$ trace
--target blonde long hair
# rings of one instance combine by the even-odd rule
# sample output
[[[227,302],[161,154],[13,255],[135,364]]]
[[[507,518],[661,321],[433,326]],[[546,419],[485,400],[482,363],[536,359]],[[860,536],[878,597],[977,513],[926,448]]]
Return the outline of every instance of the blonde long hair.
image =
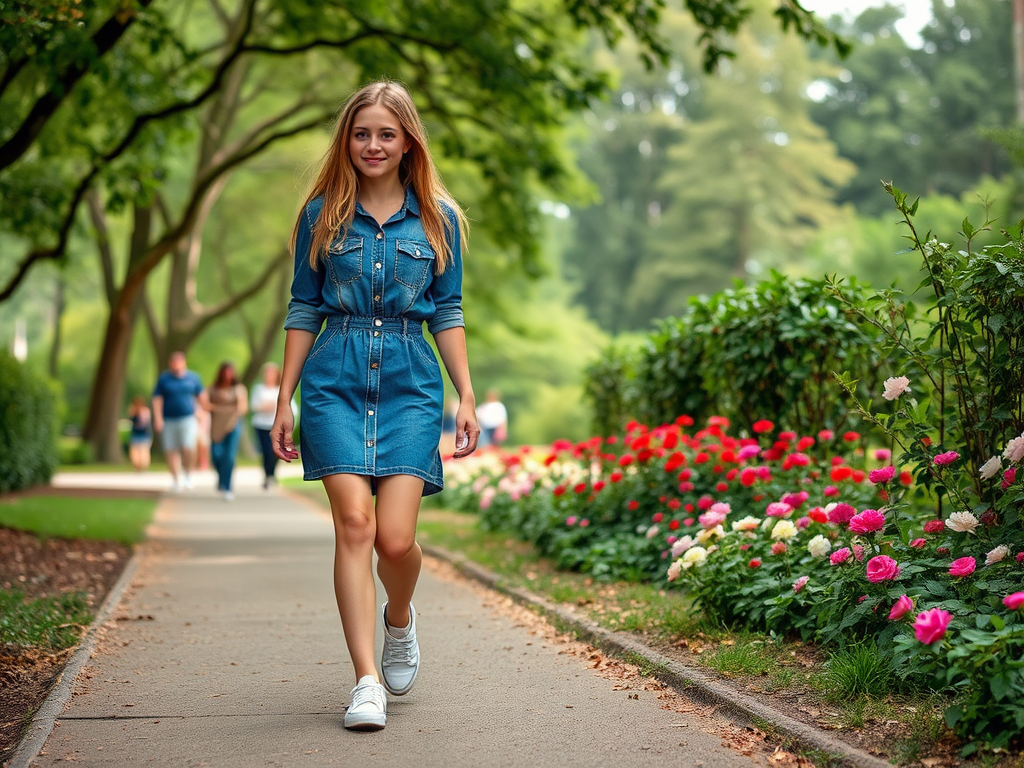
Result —
[[[411,187],[419,203],[421,223],[426,237],[436,254],[435,272],[440,275],[454,258],[449,239],[457,225],[463,234],[468,231],[468,223],[464,214],[444,185],[429,153],[425,129],[409,93],[401,84],[391,81],[379,81],[367,85],[355,92],[344,105],[320,169],[303,206],[319,196],[323,197],[323,207],[313,228],[309,262],[315,271],[322,255],[336,236],[347,231],[353,219],[358,198],[358,177],[349,155],[349,141],[355,114],[364,107],[381,104],[397,116],[411,146],[400,162],[399,177],[405,189]],[[300,223],[304,213],[300,212],[292,233],[290,244],[293,252]],[[444,207],[449,208],[453,216],[447,216]]]

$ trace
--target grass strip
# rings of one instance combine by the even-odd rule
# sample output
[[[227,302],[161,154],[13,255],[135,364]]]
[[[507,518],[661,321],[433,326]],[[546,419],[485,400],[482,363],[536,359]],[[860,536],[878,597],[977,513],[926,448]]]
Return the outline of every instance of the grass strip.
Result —
[[[17,498],[0,503],[0,526],[33,533],[43,538],[55,537],[97,540],[112,540],[128,545],[142,541],[156,506],[156,500],[133,498],[86,498],[66,496],[47,496],[42,495]]]
[[[84,592],[74,592],[27,601],[21,591],[0,591],[0,643],[11,644],[22,647],[34,647],[50,652],[69,648],[77,643],[82,631],[93,620]]]

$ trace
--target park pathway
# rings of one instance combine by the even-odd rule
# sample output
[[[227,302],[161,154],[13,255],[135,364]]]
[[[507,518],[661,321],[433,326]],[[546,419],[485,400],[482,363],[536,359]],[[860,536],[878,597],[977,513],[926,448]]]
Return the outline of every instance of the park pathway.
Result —
[[[747,768],[756,762],[722,745],[706,718],[664,709],[656,691],[626,690],[588,668],[587,659],[563,653],[494,606],[496,601],[480,588],[428,567],[421,578],[416,600],[423,665],[415,690],[403,698],[389,697],[387,729],[377,733],[352,733],[341,727],[352,676],[336,611],[331,581],[332,530],[329,518],[306,502],[282,492],[264,493],[252,481],[242,483],[232,504],[202,490],[163,499],[131,585],[108,622],[94,654],[77,679],[74,696],[32,766],[129,766],[375,766],[548,768],[670,765],[676,768]]]

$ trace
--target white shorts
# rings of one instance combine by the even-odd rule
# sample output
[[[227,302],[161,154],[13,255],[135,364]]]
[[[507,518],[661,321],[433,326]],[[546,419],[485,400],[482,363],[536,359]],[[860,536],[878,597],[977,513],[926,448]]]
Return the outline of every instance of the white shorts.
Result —
[[[165,452],[178,452],[182,450],[194,450],[196,446],[198,427],[196,415],[190,415],[181,418],[165,419],[161,436],[162,447]]]

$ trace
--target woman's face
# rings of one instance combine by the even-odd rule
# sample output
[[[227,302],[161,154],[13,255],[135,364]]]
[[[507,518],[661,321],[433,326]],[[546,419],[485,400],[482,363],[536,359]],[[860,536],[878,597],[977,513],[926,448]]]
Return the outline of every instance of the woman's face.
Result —
[[[359,109],[354,116],[351,134],[349,138],[349,149],[351,161],[360,175],[369,179],[387,178],[392,175],[397,176],[403,155],[409,148],[411,144],[396,115],[384,106],[379,103]]]

